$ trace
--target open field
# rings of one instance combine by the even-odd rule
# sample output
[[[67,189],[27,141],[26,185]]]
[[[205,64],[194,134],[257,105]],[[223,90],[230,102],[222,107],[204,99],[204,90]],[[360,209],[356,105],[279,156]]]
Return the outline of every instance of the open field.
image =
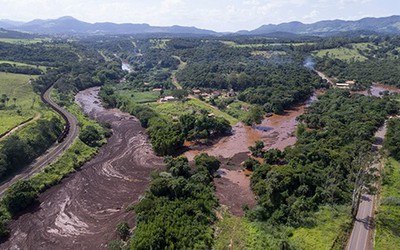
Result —
[[[329,207],[322,207],[314,216],[317,225],[309,228],[304,227],[293,230],[293,236],[290,238],[293,243],[301,249],[322,249],[331,250],[334,242],[337,238],[341,236],[343,237],[341,242],[338,241],[338,246],[335,245],[335,249],[342,249],[340,244],[344,244],[345,238],[346,227],[350,224],[351,220],[349,208],[345,207],[337,207],[333,208]]]
[[[163,116],[165,116],[169,119],[172,119],[173,117],[177,117],[183,114],[187,114],[196,111],[205,110],[209,113],[214,113],[215,116],[222,117],[228,120],[232,126],[236,124],[240,121],[239,120],[222,111],[217,108],[207,104],[197,99],[191,99],[183,103],[179,102],[166,103],[160,104],[156,103],[150,104],[157,112]]]
[[[167,42],[168,42],[172,39],[150,39],[150,41],[153,45],[152,48],[161,49],[165,49],[167,46]]]
[[[0,73],[0,96],[4,94],[9,98],[5,110],[0,110],[0,120],[2,121],[0,124],[0,134],[2,134],[23,122],[26,121],[35,116],[39,109],[40,101],[39,95],[35,94],[29,81],[33,77],[26,75],[6,73]],[[11,109],[10,107],[14,105],[17,107]],[[12,98],[16,98],[15,100]]]
[[[375,246],[375,250],[394,249],[400,249],[400,163],[392,158],[387,160],[384,172],[382,189],[380,195],[380,204],[378,210],[376,225]]]
[[[23,39],[5,38],[0,38],[0,42],[12,43],[23,44],[31,44],[38,43],[49,40],[50,39],[33,38],[35,39]]]
[[[248,113],[249,112],[245,110],[249,110],[253,105],[237,100],[236,99],[233,103],[229,104],[225,110],[224,111],[231,116],[241,121],[243,121],[246,117]]]
[[[233,250],[252,249],[256,250],[269,249],[280,249],[280,240],[275,238],[271,235],[269,231],[263,229],[263,223],[257,222],[251,222],[244,217],[236,217],[226,213],[224,213],[221,219],[217,222],[216,226],[215,239],[214,249],[219,250]]]
[[[316,226],[308,228],[297,228],[299,229],[286,228],[283,226],[274,226],[261,222],[252,222],[244,217],[237,217],[224,213],[222,217],[216,224],[216,232],[215,249],[219,250],[232,249],[280,249],[282,241],[286,241],[297,249],[339,249],[344,244],[346,227],[351,221],[347,207],[339,207],[336,209],[327,207],[323,207],[320,211],[315,214]],[[342,241],[338,240],[337,245],[332,248],[336,239],[342,235]]]
[[[259,48],[273,46],[300,46],[310,44],[314,44],[312,43],[275,43],[249,44],[238,44],[233,41],[222,41],[224,40],[220,41],[220,42],[226,45],[237,48]]]
[[[315,52],[316,57],[323,57],[326,55],[332,58],[338,59],[346,61],[351,60],[359,61],[363,61],[367,60],[367,58],[360,54],[356,48],[352,48],[352,49],[340,47],[341,48],[328,49],[320,50]]]
[[[147,91],[143,92],[134,90],[128,90],[130,89],[126,90],[122,90],[117,92],[119,97],[120,96],[123,99],[127,99],[136,103],[143,103],[156,102],[159,98],[160,92],[158,91]]]
[[[266,58],[270,58],[276,56],[281,56],[286,54],[286,52],[282,51],[252,51],[251,54],[253,56],[261,56]]]
[[[40,66],[29,64],[18,62],[12,61],[8,61],[0,60],[0,64],[5,63],[6,63],[18,66],[24,66],[33,67],[37,67],[45,72],[47,68],[48,67],[42,66]]]

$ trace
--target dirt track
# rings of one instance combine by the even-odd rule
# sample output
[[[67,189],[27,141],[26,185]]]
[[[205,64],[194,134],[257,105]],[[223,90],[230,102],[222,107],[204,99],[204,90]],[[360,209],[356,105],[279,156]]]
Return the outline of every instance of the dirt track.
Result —
[[[162,168],[162,159],[155,156],[145,134],[138,121],[128,114],[115,110],[104,110],[95,97],[97,90],[92,88],[81,92],[77,95],[77,100],[87,113],[98,121],[112,123],[113,135],[95,158],[83,166],[82,170],[72,175],[60,184],[48,190],[39,197],[40,204],[32,212],[24,214],[11,223],[11,238],[0,246],[1,249],[106,249],[106,243],[116,238],[115,229],[117,223],[124,220],[133,219],[125,211],[126,206],[139,199],[147,187],[151,171],[158,168]]]

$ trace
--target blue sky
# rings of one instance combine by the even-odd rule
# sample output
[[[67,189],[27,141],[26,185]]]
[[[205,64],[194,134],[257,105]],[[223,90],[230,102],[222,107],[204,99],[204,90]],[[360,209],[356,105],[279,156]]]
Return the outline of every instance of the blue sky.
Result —
[[[254,29],[264,24],[294,21],[301,21],[307,23],[329,19],[337,19],[354,20],[369,16],[379,17],[400,14],[400,0],[394,0],[85,0],[0,0],[0,19],[8,19],[26,21],[38,18],[42,19],[55,18],[68,15],[89,22],[100,22],[107,21],[121,23],[125,22],[136,23],[146,23],[165,26],[177,24],[177,25],[192,26],[220,31],[236,31],[246,29]]]

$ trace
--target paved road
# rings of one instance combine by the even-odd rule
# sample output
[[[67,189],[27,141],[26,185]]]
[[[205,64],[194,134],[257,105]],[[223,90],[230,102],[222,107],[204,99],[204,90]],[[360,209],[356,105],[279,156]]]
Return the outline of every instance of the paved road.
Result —
[[[57,110],[65,115],[67,119],[70,126],[69,132],[65,138],[61,143],[56,142],[54,145],[41,156],[35,160],[32,164],[22,170],[15,175],[0,183],[0,198],[3,196],[7,188],[19,180],[26,179],[36,173],[40,171],[49,164],[53,162],[73,143],[79,132],[78,122],[75,116],[74,116],[66,110],[54,102],[50,97],[50,93],[53,88],[52,86],[44,93],[43,98],[53,106],[55,110]]]
[[[374,217],[376,195],[362,194],[357,215],[351,235],[349,243],[347,247],[348,250],[369,250],[373,248],[372,240],[373,230],[373,223]],[[379,150],[382,146],[383,142],[386,132],[386,122],[385,125],[378,130],[375,134],[375,142],[373,146],[375,151]],[[381,169],[381,162],[377,161],[370,166],[371,168]]]
[[[361,201],[354,225],[349,244],[347,250],[363,250],[372,249],[372,242],[373,220],[374,207],[375,199],[375,195],[362,194]]]

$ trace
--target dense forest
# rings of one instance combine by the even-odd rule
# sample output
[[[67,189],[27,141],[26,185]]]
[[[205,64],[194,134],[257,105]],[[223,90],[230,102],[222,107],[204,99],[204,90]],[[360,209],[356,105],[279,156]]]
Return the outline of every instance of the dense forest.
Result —
[[[347,91],[337,91],[328,92],[310,107],[307,113],[298,118],[302,123],[298,128],[297,135],[298,141],[294,147],[286,148],[284,152],[277,150],[262,152],[263,145],[256,145],[252,150],[256,156],[263,156],[265,163],[260,165],[257,161],[248,161],[247,166],[255,170],[251,180],[252,189],[258,197],[258,207],[249,213],[252,218],[260,220],[267,220],[271,223],[286,224],[296,226],[313,225],[312,211],[316,210],[321,204],[350,204],[352,200],[352,193],[360,170],[369,164],[374,133],[384,122],[387,116],[398,112],[398,107],[388,98],[381,99],[357,95],[352,95]]]

